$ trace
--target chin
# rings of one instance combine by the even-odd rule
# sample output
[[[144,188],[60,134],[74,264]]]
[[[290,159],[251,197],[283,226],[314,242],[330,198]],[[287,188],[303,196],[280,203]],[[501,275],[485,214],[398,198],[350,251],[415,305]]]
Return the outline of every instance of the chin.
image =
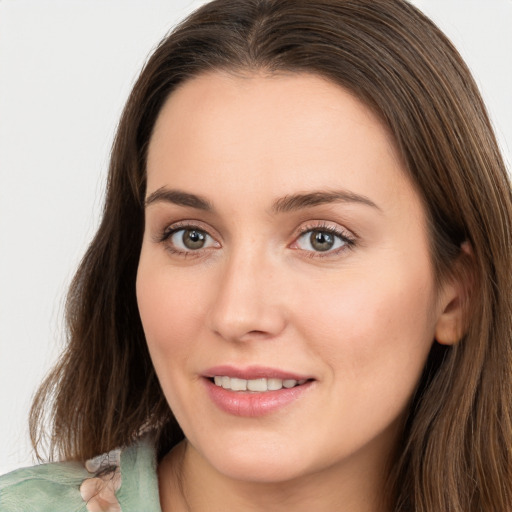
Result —
[[[233,439],[229,442],[218,439],[218,444],[213,445],[209,443],[206,449],[200,451],[203,459],[219,473],[226,477],[241,481],[264,483],[279,483],[293,480],[319,468],[312,469],[314,461],[310,460],[308,450],[299,449],[299,445],[294,446],[275,438],[271,440],[261,440],[255,444],[254,440]],[[287,436],[289,441],[292,436]]]
[[[245,459],[238,456],[234,459],[227,457],[215,464],[215,468],[218,472],[231,479],[253,483],[272,484],[276,484],[294,480],[302,476],[307,472],[296,466],[285,461],[276,461],[274,457],[260,458],[256,461],[253,459]]]

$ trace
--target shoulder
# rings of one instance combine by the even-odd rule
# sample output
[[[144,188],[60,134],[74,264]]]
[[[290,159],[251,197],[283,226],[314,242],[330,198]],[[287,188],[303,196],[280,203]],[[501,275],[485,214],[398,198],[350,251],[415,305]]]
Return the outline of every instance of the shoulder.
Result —
[[[84,464],[79,462],[62,462],[46,464],[20,469],[0,477],[0,511],[5,512],[126,512],[137,510],[146,510],[150,512],[160,512],[155,453],[151,438],[146,437],[128,447],[110,452],[91,459]],[[143,508],[137,508],[143,504]]]
[[[46,464],[20,469],[0,477],[0,511],[5,512],[22,512],[30,510],[35,512],[86,511],[86,505],[80,494],[81,483],[91,475],[82,464],[72,462]]]

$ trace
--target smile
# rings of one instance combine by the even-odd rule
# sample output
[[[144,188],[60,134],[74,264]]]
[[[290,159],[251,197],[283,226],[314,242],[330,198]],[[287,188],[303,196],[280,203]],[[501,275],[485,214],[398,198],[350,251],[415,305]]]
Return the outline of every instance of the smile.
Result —
[[[242,368],[229,365],[223,365],[208,369],[204,374],[202,380],[206,392],[213,404],[223,412],[233,416],[250,417],[260,417],[275,413],[286,407],[290,407],[295,403],[299,403],[304,396],[309,394],[317,385],[316,378],[308,375],[292,373],[278,369],[266,367],[254,366]]]
[[[268,378],[246,379],[224,376],[214,376],[213,381],[215,385],[224,389],[234,391],[245,391],[258,392],[277,391],[283,388],[289,389],[305,383],[306,379],[299,380],[291,379]]]

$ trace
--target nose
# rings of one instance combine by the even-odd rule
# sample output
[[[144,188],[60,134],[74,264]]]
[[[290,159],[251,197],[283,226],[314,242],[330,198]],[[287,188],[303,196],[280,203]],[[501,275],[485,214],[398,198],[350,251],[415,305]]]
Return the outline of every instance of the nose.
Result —
[[[281,283],[279,277],[278,265],[269,258],[253,251],[241,251],[237,254],[233,254],[224,261],[222,270],[218,278],[217,291],[213,298],[209,318],[210,327],[216,335],[228,340],[241,342],[262,339],[268,339],[278,336],[284,329],[286,325],[286,316]]]

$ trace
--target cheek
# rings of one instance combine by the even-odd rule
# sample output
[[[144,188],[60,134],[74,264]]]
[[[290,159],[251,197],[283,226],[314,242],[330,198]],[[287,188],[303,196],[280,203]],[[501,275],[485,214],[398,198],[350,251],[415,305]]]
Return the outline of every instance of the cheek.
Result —
[[[434,324],[431,313],[433,298],[430,278],[425,271],[411,272],[406,276],[396,269],[384,275],[373,275],[347,277],[337,286],[334,282],[330,294],[323,294],[324,299],[307,299],[308,303],[299,308],[307,312],[301,323],[305,338],[316,341],[316,351],[329,366],[332,378],[339,382],[343,381],[344,389],[348,386],[355,395],[360,395],[365,390],[375,394],[379,387],[383,390],[387,385],[391,388],[398,387],[411,394],[419,378],[434,337]]]
[[[141,258],[137,278],[137,301],[150,356],[157,376],[166,399],[177,418],[186,418],[188,390],[182,377],[183,372],[188,373],[190,354],[199,350],[200,331],[204,322],[201,319],[205,295],[200,293],[200,287],[179,278],[183,273],[177,273],[149,259]],[[182,420],[180,424],[186,426],[187,422]]]
[[[405,282],[374,276],[366,281],[344,279],[344,286],[336,286],[328,300],[309,301],[307,308],[309,312],[302,322],[302,335],[313,343],[314,356],[326,363],[327,368],[324,374],[324,380],[329,391],[327,401],[333,420],[330,424],[325,423],[321,434],[331,439],[342,428],[345,435],[336,442],[342,449],[346,439],[350,439],[358,446],[375,437],[376,433],[385,432],[403,418],[420,377],[433,340],[433,331],[429,317],[431,290],[427,281]]]
[[[189,350],[199,337],[197,334],[202,326],[202,311],[204,304],[204,293],[202,294],[200,288],[189,281],[181,283],[179,273],[167,271],[157,264],[153,264],[141,257],[137,278],[137,298],[139,310],[149,350],[158,376],[162,379],[162,373],[168,365],[177,364],[181,355],[185,350]]]

